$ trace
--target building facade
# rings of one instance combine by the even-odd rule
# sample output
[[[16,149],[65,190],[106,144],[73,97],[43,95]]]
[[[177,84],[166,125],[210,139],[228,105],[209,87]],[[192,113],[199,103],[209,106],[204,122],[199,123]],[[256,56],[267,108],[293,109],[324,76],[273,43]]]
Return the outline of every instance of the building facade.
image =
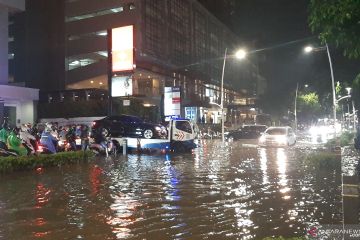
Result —
[[[36,117],[36,102],[39,98],[39,90],[12,85],[13,79],[10,73],[9,65],[12,65],[12,61],[14,58],[14,53],[11,51],[14,39],[9,32],[9,27],[14,23],[9,20],[10,16],[19,12],[25,10],[25,1],[21,0],[0,0],[0,123],[1,125],[5,119],[9,125],[13,127],[23,123],[33,123]]]
[[[48,103],[66,101],[67,96],[75,101],[81,98],[89,101],[98,100],[101,95],[106,102],[108,85],[108,37],[107,30],[130,25],[134,26],[134,70],[127,74],[132,78],[132,94],[126,98],[137,102],[152,112],[162,112],[164,88],[181,86],[181,95],[182,115],[197,120],[205,117],[205,122],[220,123],[219,108],[215,106],[220,103],[220,86],[225,48],[230,52],[226,62],[224,84],[224,99],[225,105],[236,102],[244,102],[237,99],[253,98],[262,79],[259,75],[256,63],[248,61],[236,62],[232,56],[235,50],[243,45],[235,35],[196,0],[173,0],[169,1],[147,0],[67,0],[57,1],[57,15],[52,15],[50,10],[47,14],[63,21],[56,20],[56,25],[60,25],[58,34],[51,34],[52,45],[56,46],[54,56],[46,55],[49,59],[45,64],[59,64],[50,68],[54,70],[42,76],[38,73],[33,76],[41,76],[35,80],[23,78],[28,86],[35,86],[47,91],[42,98]],[[46,5],[45,0],[29,1],[30,9],[41,9],[39,2]],[[119,104],[114,109],[115,113],[126,107]],[[56,29],[55,26],[48,26],[49,33]],[[115,98],[121,102],[124,98]],[[59,13],[62,8],[64,14]],[[42,84],[50,80],[49,84]],[[29,66],[30,59],[26,60]],[[44,56],[40,57],[44,62]]]

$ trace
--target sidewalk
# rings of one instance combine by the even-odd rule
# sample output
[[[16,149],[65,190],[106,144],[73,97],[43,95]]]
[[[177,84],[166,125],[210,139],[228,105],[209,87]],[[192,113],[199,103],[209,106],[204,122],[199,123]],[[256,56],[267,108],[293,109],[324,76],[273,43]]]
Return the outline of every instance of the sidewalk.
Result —
[[[360,224],[360,180],[359,171],[360,153],[351,147],[346,147],[342,149],[341,165],[342,175],[342,191],[344,214],[344,224]]]

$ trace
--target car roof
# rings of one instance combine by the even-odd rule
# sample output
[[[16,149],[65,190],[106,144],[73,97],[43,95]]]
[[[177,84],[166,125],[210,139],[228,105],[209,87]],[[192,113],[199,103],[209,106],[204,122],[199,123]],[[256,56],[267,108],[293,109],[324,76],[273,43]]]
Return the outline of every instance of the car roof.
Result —
[[[267,126],[265,125],[244,125],[241,127],[266,127],[267,129]]]
[[[269,130],[274,129],[291,129],[291,127],[287,126],[272,126],[274,127],[270,127],[265,130],[268,130],[271,129]]]

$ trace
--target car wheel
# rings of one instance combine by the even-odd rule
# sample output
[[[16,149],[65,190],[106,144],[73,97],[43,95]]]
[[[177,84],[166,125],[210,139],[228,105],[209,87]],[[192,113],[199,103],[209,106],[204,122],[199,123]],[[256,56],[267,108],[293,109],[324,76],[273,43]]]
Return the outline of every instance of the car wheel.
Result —
[[[145,129],[147,130],[144,130],[143,134],[144,138],[149,139],[151,139],[154,135],[153,130],[149,129]]]

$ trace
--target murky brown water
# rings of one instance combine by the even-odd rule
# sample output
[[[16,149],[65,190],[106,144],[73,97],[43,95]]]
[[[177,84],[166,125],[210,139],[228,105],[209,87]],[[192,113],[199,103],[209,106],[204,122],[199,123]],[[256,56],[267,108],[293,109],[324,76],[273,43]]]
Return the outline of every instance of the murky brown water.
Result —
[[[23,172],[0,177],[0,239],[190,239],[260,239],[270,236],[304,236],[308,227],[321,223],[339,224],[342,218],[341,207],[341,191],[340,172],[332,169],[326,169],[317,172],[303,165],[304,150],[298,149],[241,147],[239,143],[234,143],[229,147],[222,148],[208,141],[193,153],[188,155],[146,156],[132,155],[115,159],[98,159],[95,163],[68,166],[61,168],[43,169],[43,171]]]

